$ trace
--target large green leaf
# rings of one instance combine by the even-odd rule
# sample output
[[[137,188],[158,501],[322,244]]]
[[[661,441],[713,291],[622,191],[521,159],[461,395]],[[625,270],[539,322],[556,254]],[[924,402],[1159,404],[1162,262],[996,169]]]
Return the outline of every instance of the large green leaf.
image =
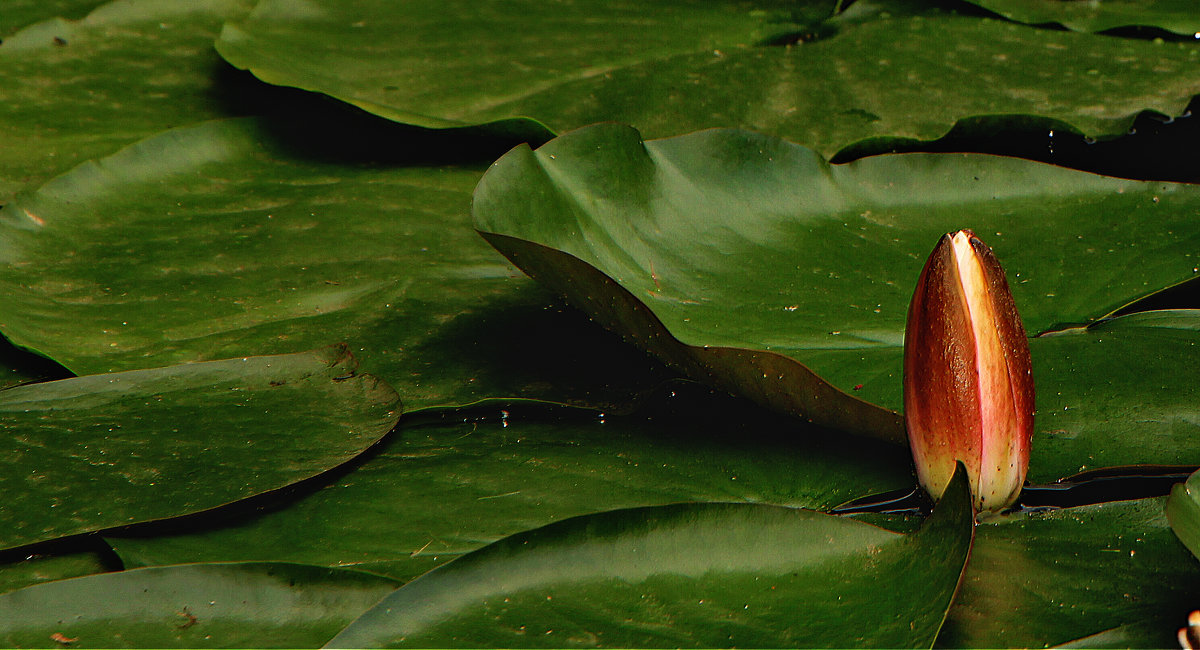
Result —
[[[670,375],[573,313],[566,314],[476,235],[470,225],[470,192],[480,175],[479,169],[435,165],[345,164],[344,152],[321,146],[327,137],[371,138],[376,132],[348,134],[333,125],[285,124],[246,119],[211,122],[167,132],[77,169],[14,201],[0,215],[0,329],[11,341],[51,357],[76,373],[87,374],[225,357],[291,352],[346,341],[367,370],[401,390],[408,409],[469,403],[487,397],[529,397],[600,404],[621,399]],[[411,146],[439,144],[408,133]]]
[[[329,647],[481,647],[731,647],[930,647],[956,590],[971,543],[973,522],[962,472],[939,507],[919,532],[906,536],[847,519],[801,510],[750,504],[687,504],[616,511],[568,520],[505,539],[426,574],[385,598],[331,641]]]
[[[386,434],[400,417],[397,394],[376,378],[356,373],[354,361],[342,347],[284,356],[248,358],[75,378],[0,391],[0,452],[8,461],[0,480],[4,501],[0,509],[0,548],[19,546],[66,536],[198,512],[307,479],[353,458]]]
[[[1016,159],[970,154],[911,154],[870,158],[832,167],[812,151],[771,137],[733,130],[713,130],[676,138],[643,142],[634,129],[604,124],[563,136],[534,151],[519,146],[494,165],[477,187],[474,208],[477,229],[516,264],[603,322],[676,366],[766,404],[834,426],[900,440],[899,408],[903,331],[908,302],[926,255],[943,232],[971,227],[993,246],[1004,265],[1027,330],[1032,334],[1098,318],[1142,296],[1194,277],[1200,231],[1193,218],[1200,205],[1200,187],[1119,180]]]
[[[0,46],[0,66],[4,71],[4,83],[0,85],[0,198],[0,205],[21,187],[42,181],[96,156],[109,154],[122,146],[164,129],[223,114],[234,104],[216,88],[215,77],[223,66],[211,46],[221,21],[240,16],[249,10],[250,0],[114,0],[77,21],[54,19],[32,25],[6,38]],[[1,13],[7,18],[10,4],[7,0]]]
[[[77,578],[33,586],[0,596],[0,645],[7,647],[91,647],[114,648],[179,647],[188,648],[217,647],[292,648],[318,646],[331,638],[336,632],[395,588],[396,583],[385,578],[347,571],[280,563],[191,565],[148,568]]]
[[[71,549],[47,553],[22,553],[19,558],[13,558],[11,553],[0,554],[0,594],[32,585],[56,580],[100,573],[122,568],[120,562],[104,542],[91,537],[86,542]]]
[[[1041,647],[1078,640],[1088,648],[1125,642],[1121,647],[1162,648],[1175,646],[1175,633],[1200,600],[1200,567],[1172,534],[1163,513],[1163,498],[1122,501],[1058,510],[1023,512],[994,519],[977,526],[975,542],[963,584],[938,645],[945,647]]]
[[[21,28],[39,22],[56,17],[67,19],[76,19],[81,18],[98,5],[102,4],[104,0],[5,0],[4,11],[0,13],[0,39],[7,38]]]
[[[815,31],[779,20],[807,23],[829,5],[812,0],[791,5],[802,16],[781,16],[778,2],[586,2],[549,6],[529,0],[490,3],[484,12],[473,2],[375,0],[348,5],[330,0],[312,0],[301,13],[289,0],[263,0],[245,20],[228,22],[216,44],[225,59],[269,82],[321,92],[397,121],[435,127],[483,123],[520,117],[533,118],[557,133],[601,121],[631,123],[653,138],[713,127],[738,126],[784,136],[829,155],[859,140],[878,137],[933,139],[945,134],[958,119],[985,115],[1036,114],[1096,137],[1123,133],[1138,112],[1147,109],[1175,116],[1200,89],[1200,50],[1185,43],[1155,43],[1035,29],[1007,22],[940,14],[917,16],[884,13],[835,21],[814,30],[825,37],[788,47],[763,45],[772,31],[793,30],[793,41]]]
[[[367,462],[318,490],[264,513],[255,511],[219,525],[211,523],[179,533],[158,534],[154,531],[108,539],[127,566],[238,560],[280,560],[357,568],[406,580],[497,539],[561,519],[613,509],[691,501],[752,502],[825,509],[859,497],[914,485],[908,451],[884,443],[843,442],[827,437],[797,435],[798,424],[736,400],[680,387],[633,416],[603,416],[575,412],[557,417],[543,409],[459,411],[433,423],[409,417]]]
[[[1176,484],[1173,488],[1167,503],[1167,514],[1172,528],[1180,540],[1194,555],[1200,558],[1200,471],[1191,475],[1185,483]]]
[[[1192,0],[1119,0],[1048,2],[1044,0],[967,0],[975,4],[1017,21],[1036,24],[1057,23],[1076,30],[1089,31],[1100,31],[1129,26],[1151,26],[1188,36],[1200,33],[1200,13]]]

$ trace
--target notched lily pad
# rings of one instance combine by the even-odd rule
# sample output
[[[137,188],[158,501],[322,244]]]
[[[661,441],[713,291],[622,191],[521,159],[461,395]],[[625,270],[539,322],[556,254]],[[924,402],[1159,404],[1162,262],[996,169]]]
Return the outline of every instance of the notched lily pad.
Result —
[[[602,124],[562,136],[535,151],[519,146],[495,164],[476,188],[474,211],[477,230],[517,265],[623,336],[698,378],[825,425],[900,441],[901,361],[904,321],[912,290],[928,252],[944,232],[970,227],[995,249],[1005,268],[1027,331],[1034,334],[1095,320],[1138,298],[1193,277],[1200,234],[1192,216],[1200,207],[1200,188],[1189,185],[1118,180],[1022,160],[974,154],[911,154],[875,157],[833,167],[811,150],[773,138],[736,130],[711,130],[671,139],[645,141],[631,128]],[[1131,220],[1154,228],[1127,228]]]

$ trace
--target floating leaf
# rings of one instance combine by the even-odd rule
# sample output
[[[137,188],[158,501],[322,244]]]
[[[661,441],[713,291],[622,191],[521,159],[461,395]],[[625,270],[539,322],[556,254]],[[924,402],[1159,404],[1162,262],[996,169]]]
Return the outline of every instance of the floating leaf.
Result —
[[[103,3],[103,0],[6,0],[3,12],[0,16],[0,38],[6,38],[23,27],[52,18],[59,17],[70,19],[81,18],[98,5]]]
[[[827,156],[867,138],[936,139],[963,117],[1029,115],[1096,137],[1124,133],[1142,109],[1177,116],[1200,89],[1195,71],[1200,50],[1185,43],[1156,43],[1036,29],[1012,23],[923,11],[924,15],[882,13],[812,25],[830,3],[723,2],[581,2],[550,8],[530,0],[507,2],[480,11],[476,3],[376,0],[351,6],[329,0],[311,0],[298,12],[290,0],[264,0],[245,20],[228,22],[216,44],[222,57],[268,82],[321,92],[396,121],[434,127],[476,124],[526,117],[560,133],[604,120],[633,124],[651,138],[709,128],[737,126],[778,135],[810,145]]]
[[[11,203],[0,215],[0,329],[11,341],[54,359],[79,375],[237,356],[287,353],[347,341],[365,368],[402,391],[407,409],[470,403],[487,397],[524,397],[597,404],[617,403],[671,375],[577,316],[561,314],[548,297],[478,237],[470,227],[470,194],[480,170],[450,166],[348,165],[307,125],[247,119],[211,122],[163,133],[101,160],[84,165]],[[309,151],[288,144],[308,137]]]
[[[391,594],[329,642],[330,647],[462,646],[527,647],[582,645],[605,647],[812,647],[829,646],[930,647],[957,587],[970,546],[973,522],[963,474],[949,489],[946,498],[920,531],[906,537],[848,519],[808,511],[753,504],[687,504],[617,511],[571,519],[500,541],[424,575]]]
[[[36,584],[68,578],[101,573],[121,568],[111,550],[102,541],[94,540],[79,549],[47,554],[29,554],[18,559],[4,558],[11,561],[0,561],[0,594]]]
[[[1124,647],[1173,647],[1176,632],[1200,600],[1200,567],[1169,531],[1161,498],[1132,501],[1119,501],[1075,508],[1019,513],[994,519],[977,526],[975,542],[964,581],[938,645],[942,647],[1042,647],[1079,640],[1091,648],[1114,643],[1113,637],[1129,639]],[[1088,637],[1103,634],[1092,643]]]
[[[385,578],[355,572],[280,563],[251,563],[247,564],[206,564],[147,568],[77,578],[33,586],[0,596],[0,644],[9,647],[50,647],[67,646],[113,648],[226,647],[287,648],[314,647],[330,639],[336,632],[396,587],[396,583]]]
[[[1195,556],[1200,557],[1200,495],[1200,471],[1191,475],[1186,482],[1175,485],[1167,502],[1167,514],[1171,527],[1180,540]]]
[[[7,472],[0,474],[0,490],[6,497],[0,512],[0,547],[14,547],[77,534],[198,512],[310,478],[356,456],[391,430],[400,415],[396,393],[374,377],[356,374],[354,362],[345,349],[335,348],[285,356],[256,357],[75,378],[0,391],[0,453],[9,460]]]
[[[1121,0],[1048,2],[1042,0],[967,0],[975,4],[1017,21],[1036,24],[1059,24],[1075,30],[1095,32],[1130,26],[1152,26],[1187,36],[1200,33],[1200,17],[1192,0]]]
[[[0,46],[0,65],[5,71],[0,98],[0,205],[20,188],[47,179],[93,157],[105,155],[160,130],[226,114],[231,105],[224,93],[216,89],[215,78],[223,66],[211,46],[221,21],[239,16],[249,10],[250,0],[118,0],[102,5],[80,21],[56,19],[32,25],[6,38]],[[4,12],[7,19],[10,3],[5,0]]]
[[[902,332],[908,303],[927,252],[943,233],[965,227],[985,235],[1004,265],[1027,331],[1034,334],[1096,319],[1140,297],[1195,276],[1194,251],[1200,238],[1193,216],[1200,207],[1200,189],[1187,185],[1118,180],[1016,159],[970,154],[915,154],[875,157],[832,167],[810,150],[770,137],[732,130],[716,130],[644,143],[634,129],[603,124],[563,136],[535,151],[520,146],[501,159],[479,183],[474,206],[477,229],[520,267],[622,335],[687,372],[765,404],[836,427],[902,440],[899,418],[886,409],[900,408]],[[1034,350],[1035,364],[1053,363]],[[1126,228],[1131,221],[1154,227]]]
[[[151,528],[138,535],[108,538],[127,566],[204,561],[282,560],[354,568],[406,580],[502,537],[562,519],[611,509],[682,502],[749,502],[826,509],[865,495],[915,486],[908,451],[881,443],[847,443],[828,437],[797,435],[798,423],[757,410],[744,403],[703,392],[690,397],[678,388],[655,409],[630,416],[559,415],[530,409],[501,412],[481,409],[446,415],[445,420],[424,423],[409,417],[362,466],[316,491],[265,512],[255,511],[228,522],[178,533],[159,534]]]

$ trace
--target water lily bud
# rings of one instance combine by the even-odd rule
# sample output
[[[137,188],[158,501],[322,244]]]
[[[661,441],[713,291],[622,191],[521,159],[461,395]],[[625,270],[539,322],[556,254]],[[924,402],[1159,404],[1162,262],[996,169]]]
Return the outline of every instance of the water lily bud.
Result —
[[[967,229],[943,236],[922,271],[908,312],[904,356],[904,400],[906,425],[920,483],[936,500],[951,481],[958,459],[966,466],[977,512],[996,512],[1016,501],[1026,476],[1033,430],[1034,392],[1029,345],[1002,268],[990,248]]]

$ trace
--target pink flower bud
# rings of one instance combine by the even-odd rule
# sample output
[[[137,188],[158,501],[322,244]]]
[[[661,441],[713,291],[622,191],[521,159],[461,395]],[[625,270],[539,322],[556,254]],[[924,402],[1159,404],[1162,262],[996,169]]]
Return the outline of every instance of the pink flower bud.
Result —
[[[920,483],[937,500],[950,482],[958,459],[966,465],[977,512],[997,512],[1016,502],[1027,472],[1033,431],[1034,389],[1028,341],[1002,268],[992,251],[968,229],[943,236],[923,269],[908,312],[904,357],[904,402],[907,431]]]

